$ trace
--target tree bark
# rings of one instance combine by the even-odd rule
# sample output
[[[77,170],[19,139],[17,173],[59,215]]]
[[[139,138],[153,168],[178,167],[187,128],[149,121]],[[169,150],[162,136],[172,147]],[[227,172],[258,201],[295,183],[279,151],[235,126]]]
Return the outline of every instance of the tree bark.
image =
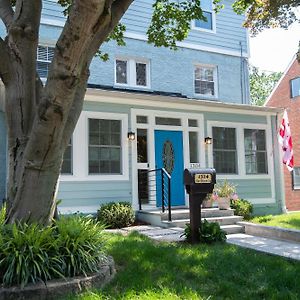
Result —
[[[14,13],[9,5],[10,1],[0,1],[0,15],[6,26],[8,33],[6,40],[0,40],[0,53],[6,53],[9,59],[5,62],[0,56],[0,76],[5,85],[6,95],[6,116],[8,131],[9,170],[7,223],[13,223],[17,221],[36,222],[47,224],[51,222],[55,209],[55,193],[64,152],[81,112],[89,73],[88,69],[93,57],[110,32],[116,25],[133,0],[74,0],[64,28],[57,42],[53,59],[45,86],[41,86],[41,82],[36,73],[36,53],[41,12],[41,1],[35,0],[18,0]]]

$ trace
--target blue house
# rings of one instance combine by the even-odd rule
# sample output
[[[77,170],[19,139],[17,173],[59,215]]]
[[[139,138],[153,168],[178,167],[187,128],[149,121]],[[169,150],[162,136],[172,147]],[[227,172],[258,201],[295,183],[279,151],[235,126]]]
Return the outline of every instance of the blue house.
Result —
[[[150,194],[150,170],[165,168],[171,176],[172,206],[188,206],[188,197],[184,190],[182,174],[185,167],[215,167],[218,180],[227,179],[236,185],[239,196],[252,202],[257,213],[279,213],[284,205],[284,198],[275,128],[279,109],[249,106],[248,52],[248,31],[242,27],[243,18],[232,11],[230,0],[225,0],[225,8],[218,14],[214,14],[212,0],[202,1],[207,22],[195,20],[188,38],[178,44],[179,49],[175,51],[163,48],[156,48],[147,43],[146,32],[151,17],[152,0],[135,0],[121,21],[126,25],[126,47],[121,47],[112,42],[103,45],[102,52],[109,52],[110,60],[106,63],[94,57],[83,110],[65,155],[60,178],[58,198],[62,200],[59,211],[66,213],[79,211],[86,213],[95,212],[101,204],[111,201],[130,201],[137,210],[143,189],[147,190],[142,200],[148,205],[160,206],[161,183],[156,177]],[[43,7],[38,54],[38,73],[45,79],[53,54],[53,48],[65,22],[61,7],[53,0],[46,0]],[[0,112],[0,158],[2,167],[0,171],[0,197],[5,199],[6,163],[6,144],[4,114]],[[205,144],[205,137],[212,137],[212,144]]]

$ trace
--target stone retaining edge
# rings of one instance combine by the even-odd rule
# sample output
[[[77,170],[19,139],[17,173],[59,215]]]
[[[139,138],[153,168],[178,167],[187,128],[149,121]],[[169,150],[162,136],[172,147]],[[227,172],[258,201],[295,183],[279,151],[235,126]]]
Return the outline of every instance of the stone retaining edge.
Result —
[[[112,257],[107,257],[106,261],[100,265],[98,272],[86,277],[84,276],[62,279],[48,281],[47,284],[41,283],[34,284],[30,284],[23,288],[18,287],[4,288],[0,288],[0,300],[54,300],[63,299],[63,297],[72,294],[76,294],[88,289],[95,288],[101,288],[108,283],[114,278],[116,272],[115,267],[114,261]]]
[[[247,234],[259,236],[276,239],[291,241],[296,242],[300,242],[300,231],[295,229],[290,229],[271,226],[262,225],[249,222],[245,222],[241,221],[243,222],[237,222],[238,225],[240,225],[244,226],[246,235]]]

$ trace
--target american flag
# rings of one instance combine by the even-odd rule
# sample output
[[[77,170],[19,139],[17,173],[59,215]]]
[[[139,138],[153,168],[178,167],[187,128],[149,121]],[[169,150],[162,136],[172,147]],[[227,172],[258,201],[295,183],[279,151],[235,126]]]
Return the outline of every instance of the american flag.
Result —
[[[282,148],[282,155],[283,163],[285,164],[289,171],[292,171],[294,167],[294,161],[293,150],[291,132],[288,117],[287,112],[285,109],[283,116],[283,117],[279,131],[278,139],[280,144]]]

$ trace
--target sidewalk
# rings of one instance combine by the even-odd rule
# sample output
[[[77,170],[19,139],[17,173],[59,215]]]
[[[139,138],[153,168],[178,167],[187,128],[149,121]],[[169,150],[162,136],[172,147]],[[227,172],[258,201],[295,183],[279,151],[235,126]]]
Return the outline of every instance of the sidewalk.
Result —
[[[227,243],[233,244],[239,246],[256,250],[262,252],[285,257],[297,260],[300,260],[300,243],[296,243],[280,240],[266,238],[244,234],[231,234],[227,236]],[[177,242],[183,241],[186,239],[181,236],[185,229],[175,227],[171,228],[163,228],[154,226],[146,225],[141,226],[137,226],[129,227],[121,229],[113,230],[106,230],[109,232],[119,233],[123,234],[127,234],[132,231],[136,231],[154,240],[158,241]]]

